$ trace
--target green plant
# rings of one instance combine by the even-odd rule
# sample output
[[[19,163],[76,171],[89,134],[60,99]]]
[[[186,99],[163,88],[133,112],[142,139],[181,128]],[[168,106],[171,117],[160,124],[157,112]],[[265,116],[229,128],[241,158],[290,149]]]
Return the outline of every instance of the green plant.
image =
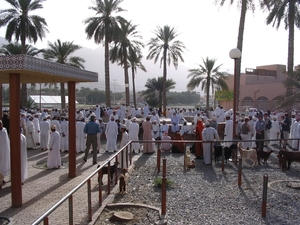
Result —
[[[160,177],[156,178],[155,177],[154,184],[155,186],[160,187],[162,186],[162,178]],[[172,186],[174,182],[172,180],[168,180],[167,178],[166,182],[166,186]]]

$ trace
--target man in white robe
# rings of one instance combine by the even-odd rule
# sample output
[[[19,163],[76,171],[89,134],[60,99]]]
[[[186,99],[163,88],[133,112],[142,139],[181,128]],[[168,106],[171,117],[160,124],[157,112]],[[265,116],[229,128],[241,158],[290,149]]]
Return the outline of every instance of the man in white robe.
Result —
[[[116,144],[118,132],[118,126],[116,122],[115,123],[115,118],[112,116],[107,124],[105,133],[106,135],[107,142],[106,147],[106,152],[112,152],[117,150],[117,146]]]
[[[176,112],[174,112],[172,117],[171,118],[171,129],[173,133],[175,133],[179,131],[179,119],[177,115],[176,116]]]
[[[40,126],[39,115],[37,112],[34,116],[33,120],[34,128],[35,128],[34,139],[36,144],[37,145],[35,146],[40,145]]]
[[[0,141],[1,145],[0,150],[0,173],[4,176],[9,176],[10,174],[10,141],[7,132],[6,128],[3,127],[3,124],[1,120],[0,121]],[[3,179],[3,184],[5,183]]]
[[[190,129],[189,124],[188,126],[186,120],[181,127],[180,131],[179,131],[181,136],[188,134],[190,134]]]
[[[219,140],[219,138],[217,130],[214,128],[210,127],[210,125],[209,121],[206,121],[205,123],[205,127],[202,132],[202,135],[203,141],[210,141]],[[210,165],[212,163],[211,161],[211,157],[212,147],[211,143],[203,143],[203,160],[204,164]]]
[[[147,104],[146,103],[143,109],[144,114],[143,117],[146,118],[148,116],[149,112],[149,108]]]
[[[172,143],[171,142],[167,143],[167,142],[165,143],[161,143],[160,147],[162,151],[166,152],[170,152],[170,151],[172,147]],[[171,137],[167,135],[169,134],[166,132],[164,132],[161,138],[162,141],[170,141],[171,139]]]
[[[76,152],[79,153],[83,153],[85,151],[86,145],[86,134],[84,132],[84,128],[86,124],[84,119],[83,117],[78,119],[80,120],[76,122]]]
[[[120,149],[124,147],[129,141],[129,136],[126,130],[126,126],[124,125],[123,124],[121,128],[122,136],[120,145]],[[122,157],[121,160],[121,168],[128,168],[128,165],[126,156],[127,154],[126,149],[124,149],[121,156]],[[129,147],[128,148],[129,150]]]
[[[229,141],[224,143],[225,147],[230,147],[232,144],[232,142],[228,142],[233,140],[233,120],[230,119],[230,115],[227,114],[226,117],[225,125],[224,136],[224,141]]]
[[[129,129],[129,140],[134,141],[138,141],[139,140],[138,136],[139,132],[139,125],[137,124],[137,120],[135,117],[132,119],[132,123],[128,126],[130,126]],[[140,146],[139,142],[133,142],[132,145],[132,147],[133,153],[138,152],[136,151],[140,152]]]
[[[155,120],[159,126],[160,122],[159,116],[154,112],[156,111],[153,111],[151,116],[150,121],[151,122],[153,123]]]
[[[298,136],[297,132],[298,126],[300,122],[298,121],[300,121],[300,117],[297,116],[294,121],[292,125],[291,126],[291,138],[296,140],[292,140],[291,143],[291,147],[296,150],[297,148],[298,150],[298,143],[299,141],[295,139],[299,137]]]
[[[26,138],[21,132],[20,137],[21,153],[21,181],[23,185],[28,178],[28,168],[27,151]]]
[[[96,105],[95,114],[97,120],[101,119],[100,118],[101,111],[99,105]]]
[[[161,125],[160,126],[160,137],[162,137],[164,133],[168,133],[169,131],[169,125],[165,122],[167,121],[163,120]]]
[[[279,137],[280,131],[280,125],[278,121],[277,122],[277,117],[273,117],[271,129],[270,127],[270,139],[277,139],[281,137]],[[275,141],[270,141],[270,145],[273,145],[278,144],[278,141],[273,140]],[[297,135],[297,126],[296,129],[295,133],[296,132]]]
[[[61,127],[59,120],[58,122],[58,117],[56,116],[54,116],[50,123],[51,126],[54,125],[56,126],[56,130],[59,134],[60,133]]]
[[[20,126],[22,130],[22,133],[26,136],[27,127],[26,122],[26,114],[24,113],[21,114],[20,122]]]
[[[159,125],[155,119],[153,122],[152,120],[152,137],[155,139],[160,138]]]
[[[40,123],[40,127],[41,131],[40,136],[41,136],[40,147],[42,151],[48,150],[49,148],[50,131],[50,123],[47,119],[47,117],[45,117]]]
[[[51,168],[49,169],[56,168],[60,168],[61,164],[61,160],[60,145],[60,135],[58,131],[56,131],[56,127],[55,125],[51,125],[51,131],[49,145],[49,149],[47,161],[47,168]]]
[[[61,128],[60,132],[61,136],[60,143],[61,144],[60,149],[63,151],[68,152],[69,148],[69,144],[68,131],[68,122],[66,118],[63,118],[63,120],[60,125],[61,125]]]
[[[120,121],[125,118],[126,118],[126,108],[125,104],[122,104],[120,108],[120,118],[119,116]]]
[[[36,149],[36,144],[34,136],[35,134],[35,130],[33,122],[33,118],[31,115],[28,120],[26,125],[27,125],[26,137],[27,143],[27,148],[32,149]]]

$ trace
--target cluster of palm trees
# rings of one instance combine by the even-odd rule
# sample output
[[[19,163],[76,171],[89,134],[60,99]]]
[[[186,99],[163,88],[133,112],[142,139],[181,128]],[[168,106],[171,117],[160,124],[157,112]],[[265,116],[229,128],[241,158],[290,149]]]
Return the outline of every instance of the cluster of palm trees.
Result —
[[[137,30],[138,26],[120,16],[120,13],[126,11],[119,6],[124,0],[95,0],[94,5],[89,7],[96,15],[88,18],[82,22],[86,25],[85,30],[88,39],[92,39],[97,43],[103,43],[105,51],[104,58],[106,105],[111,106],[110,78],[109,61],[117,63],[124,68],[125,93],[126,104],[130,104],[129,89],[129,69],[131,68],[134,98],[133,101],[136,107],[135,86],[135,77],[138,68],[146,72],[146,69],[142,63],[143,56],[141,50],[145,47],[142,41],[142,37]],[[84,59],[71,55],[76,51],[82,47],[71,42],[61,42],[59,39],[53,43],[48,42],[48,49],[40,51],[29,45],[27,45],[27,41],[35,43],[38,39],[42,40],[48,31],[46,20],[39,16],[30,14],[34,11],[43,8],[42,3],[46,0],[4,0],[13,7],[9,9],[0,10],[0,27],[6,26],[6,33],[5,37],[10,43],[2,48],[3,54],[25,54],[36,55],[41,52],[46,59],[84,69]],[[186,46],[178,39],[178,31],[173,27],[166,25],[162,27],[158,25],[154,31],[154,38],[151,38],[146,44],[149,48],[149,52],[145,59],[159,61],[163,69],[162,77],[159,75],[157,80],[149,79],[146,84],[146,91],[142,94],[150,101],[156,101],[165,113],[167,102],[166,92],[175,87],[175,81],[167,79],[167,67],[173,62],[174,68],[178,67],[179,62],[184,62],[183,55]],[[285,24],[285,28],[289,30],[288,57],[288,75],[293,74],[294,56],[294,26],[300,27],[300,13],[299,8],[300,2],[295,0],[259,0],[261,8],[269,10],[269,14],[266,20],[267,24],[272,24],[278,28],[283,20]],[[220,72],[220,65],[215,67],[216,59],[205,58],[198,69],[189,69],[188,78],[191,78],[187,86],[187,90],[193,90],[201,84],[201,89],[206,91],[207,97],[210,93],[210,87],[213,91],[219,89],[228,89],[225,84],[226,74]],[[237,48],[242,51],[245,22],[246,14],[247,10],[254,10],[256,1],[252,0],[237,0],[241,10],[238,34]],[[240,74],[241,60],[237,60],[237,95],[239,97]],[[22,106],[27,102],[26,83],[22,87]],[[62,82],[61,86],[62,94],[62,108],[65,108],[64,85]],[[226,0],[215,0],[223,6]],[[156,85],[159,91],[151,91]],[[11,43],[13,38],[15,39],[16,43]],[[209,106],[208,97],[207,98],[207,109]],[[233,4],[234,0],[230,0],[229,3]]]

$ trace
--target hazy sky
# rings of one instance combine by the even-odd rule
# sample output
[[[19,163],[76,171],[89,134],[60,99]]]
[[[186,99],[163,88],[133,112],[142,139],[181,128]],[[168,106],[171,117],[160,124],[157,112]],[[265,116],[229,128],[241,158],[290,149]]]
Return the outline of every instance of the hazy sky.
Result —
[[[206,57],[217,58],[218,65],[223,64],[222,70],[232,72],[233,62],[229,57],[229,51],[236,46],[240,13],[236,4],[230,6],[226,3],[224,7],[220,7],[215,4],[215,0],[124,0],[120,6],[128,11],[122,14],[122,16],[138,25],[138,29],[143,37],[145,43],[153,36],[153,32],[157,25],[163,26],[169,25],[177,28],[179,34],[178,38],[186,45],[187,49],[184,55],[185,62],[178,67],[184,64],[187,68],[197,68],[197,64],[201,63],[201,59]],[[257,7],[255,14],[249,10],[246,19],[242,57],[242,73],[247,68],[255,68],[256,66],[272,64],[287,64],[287,51],[288,31],[284,30],[284,23],[278,31],[270,25],[266,25],[265,20],[268,14],[263,12]],[[54,41],[59,38],[63,41],[72,41],[76,44],[93,49],[99,47],[91,40],[87,40],[86,35],[84,31],[85,27],[82,21],[89,17],[94,16],[93,11],[87,8],[94,5],[92,0],[48,0],[43,3],[44,9],[36,11],[36,14],[40,14],[46,19],[50,33],[49,32],[43,42],[38,42],[36,46],[40,48],[47,47],[47,41]],[[299,30],[295,28],[295,65],[300,64],[299,45]],[[0,0],[1,9],[10,7],[6,2]],[[0,28],[0,36],[4,37],[6,28]],[[147,46],[144,51],[145,56],[148,51]]]

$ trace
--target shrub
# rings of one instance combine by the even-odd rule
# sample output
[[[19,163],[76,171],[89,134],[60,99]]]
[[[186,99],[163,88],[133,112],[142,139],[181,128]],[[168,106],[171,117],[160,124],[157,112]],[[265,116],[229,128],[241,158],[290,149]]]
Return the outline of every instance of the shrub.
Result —
[[[161,187],[162,185],[162,178],[160,177],[156,178],[154,181],[154,185],[158,187]],[[173,185],[173,181],[172,181],[168,179],[167,180],[166,185],[169,186]]]

